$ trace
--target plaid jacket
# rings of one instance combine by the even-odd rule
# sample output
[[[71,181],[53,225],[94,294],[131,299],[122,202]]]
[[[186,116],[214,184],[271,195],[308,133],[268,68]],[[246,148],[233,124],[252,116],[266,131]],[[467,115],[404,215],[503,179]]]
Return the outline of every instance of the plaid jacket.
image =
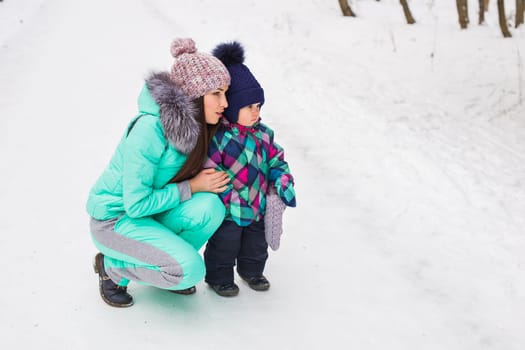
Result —
[[[240,226],[246,226],[255,221],[259,221],[264,215],[266,207],[266,195],[269,185],[274,185],[279,196],[287,206],[296,207],[296,202],[293,178],[290,172],[288,164],[284,159],[284,150],[274,140],[274,133],[268,126],[259,122],[251,127],[245,127],[238,124],[232,124],[222,117],[220,127],[210,144],[205,168],[215,168],[226,172],[232,178],[228,189],[219,195],[227,208],[226,219],[234,221]]]

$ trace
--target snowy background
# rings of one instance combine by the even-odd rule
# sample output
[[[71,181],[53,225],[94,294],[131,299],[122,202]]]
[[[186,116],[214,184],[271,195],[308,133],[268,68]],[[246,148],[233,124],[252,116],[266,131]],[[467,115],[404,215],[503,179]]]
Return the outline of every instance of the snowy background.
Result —
[[[525,342],[525,28],[511,29],[514,38],[502,39],[493,0],[483,26],[477,26],[477,1],[470,1],[471,26],[460,31],[454,1],[410,1],[417,25],[406,25],[398,0],[352,0],[358,18],[343,18],[336,0],[241,1],[101,0],[4,0],[0,5],[0,301],[1,349],[58,349],[327,349],[378,349],[473,349],[522,350]],[[183,296],[132,283],[129,288],[136,305],[128,309],[113,309],[101,301],[91,262],[96,251],[90,239],[85,204],[88,191],[108,161],[128,121],[136,113],[136,99],[147,73],[170,68],[169,44],[174,37],[193,37],[201,51],[209,51],[220,42],[236,39],[245,44],[247,63],[265,89],[267,101],[262,111],[263,120],[274,128],[296,178],[298,207],[285,212],[285,233],[278,252],[271,251],[266,273],[273,286],[268,293],[257,293],[238,280],[241,290],[238,298],[220,298],[202,282],[194,296]],[[514,13],[514,1],[506,1],[509,17]]]

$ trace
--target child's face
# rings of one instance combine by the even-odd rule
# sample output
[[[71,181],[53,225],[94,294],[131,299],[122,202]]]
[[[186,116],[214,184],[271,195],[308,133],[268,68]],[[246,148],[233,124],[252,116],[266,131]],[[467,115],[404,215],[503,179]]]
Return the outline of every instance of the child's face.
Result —
[[[243,126],[249,126],[247,127],[254,125],[259,119],[259,117],[261,105],[260,103],[255,103],[257,104],[252,104],[239,109],[238,118],[238,119],[237,123]]]
[[[225,86],[207,93],[204,97],[204,111],[206,123],[213,125],[217,124],[219,120],[223,115],[224,110],[228,105],[225,94],[229,86]]]

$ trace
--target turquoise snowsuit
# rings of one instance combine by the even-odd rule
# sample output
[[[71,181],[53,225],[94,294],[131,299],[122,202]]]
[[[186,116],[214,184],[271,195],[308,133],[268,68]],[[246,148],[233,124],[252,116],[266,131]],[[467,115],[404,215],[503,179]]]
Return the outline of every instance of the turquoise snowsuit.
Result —
[[[157,73],[148,78],[138,100],[139,113],[130,123],[119,144],[109,164],[90,191],[86,207],[91,219],[91,234],[95,245],[105,256],[104,264],[107,273],[114,282],[124,287],[131,281],[166,289],[179,290],[193,286],[204,278],[205,266],[198,251],[224,220],[225,208],[216,194],[205,192],[191,194],[188,182],[173,184],[167,183],[181,168],[194,146],[199,133],[191,100],[171,81],[166,73]]]

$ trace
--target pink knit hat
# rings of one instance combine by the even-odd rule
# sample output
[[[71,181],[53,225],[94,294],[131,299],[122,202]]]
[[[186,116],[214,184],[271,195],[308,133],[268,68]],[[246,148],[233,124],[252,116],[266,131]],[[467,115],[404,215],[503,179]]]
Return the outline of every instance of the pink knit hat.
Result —
[[[172,67],[170,77],[173,82],[178,86],[192,99],[203,96],[207,93],[220,87],[230,85],[230,76],[226,68],[219,59],[209,54],[197,52],[195,42],[189,38],[176,38],[171,45],[171,53],[175,60]]]

